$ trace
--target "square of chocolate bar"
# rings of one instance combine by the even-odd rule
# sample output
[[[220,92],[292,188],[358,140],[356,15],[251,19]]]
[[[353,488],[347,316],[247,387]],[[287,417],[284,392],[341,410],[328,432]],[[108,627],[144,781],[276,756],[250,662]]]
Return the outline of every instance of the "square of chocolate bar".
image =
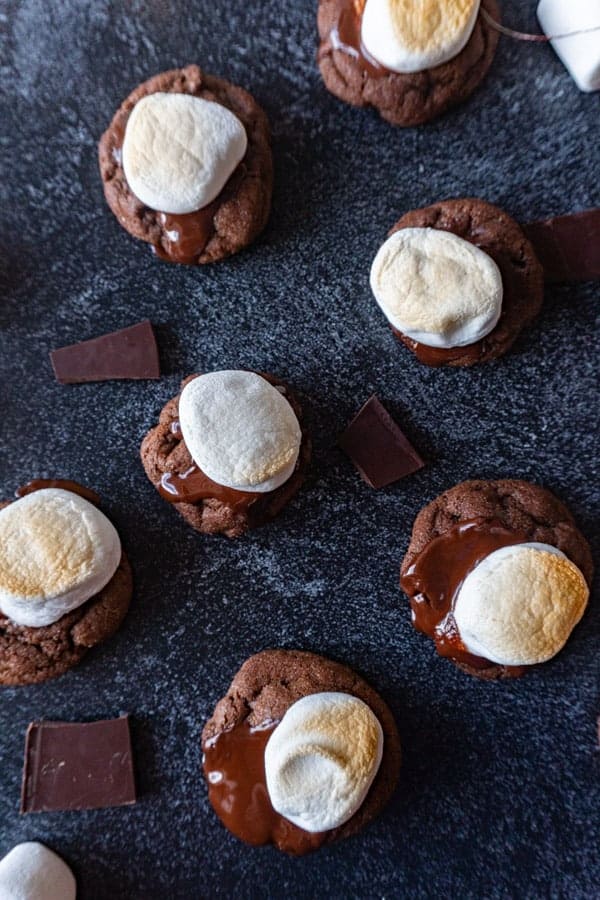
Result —
[[[161,376],[157,344],[151,322],[146,320],[132,326],[95,338],[51,351],[50,356],[56,379],[63,384],[94,382],[119,379],[157,379]]]
[[[340,446],[346,452],[364,480],[375,489],[379,489],[421,469],[424,465],[423,461],[377,397],[373,395],[360,410],[339,439]]]
[[[136,799],[128,715],[115,719],[84,723],[70,723],[54,721],[32,722],[27,729],[21,803],[21,813],[66,810],[80,810],[134,804]]]

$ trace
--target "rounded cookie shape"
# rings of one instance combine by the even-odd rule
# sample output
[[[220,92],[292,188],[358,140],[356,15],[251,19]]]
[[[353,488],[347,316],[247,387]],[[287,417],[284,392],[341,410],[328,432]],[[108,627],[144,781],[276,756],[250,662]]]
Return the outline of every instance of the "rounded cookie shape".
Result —
[[[448,61],[434,67],[414,72],[395,72],[385,68],[365,52],[360,35],[364,1],[357,9],[353,0],[320,0],[318,11],[318,28],[320,39],[318,62],[325,85],[332,94],[353,106],[376,108],[383,118],[395,125],[414,126],[430,121],[468,98],[483,80],[491,65],[498,41],[499,35],[479,13],[468,41],[458,54]],[[500,16],[496,0],[482,0],[481,6],[496,20]]]
[[[278,843],[278,849],[290,853],[307,852],[323,845],[355,834],[375,818],[391,797],[398,780],[401,758],[400,740],[393,716],[386,703],[362,678],[344,665],[309,652],[272,649],[258,653],[247,660],[235,676],[226,695],[218,702],[212,715],[202,731],[202,745],[205,752],[220,735],[244,724],[253,728],[279,722],[290,707],[303,697],[326,692],[337,692],[351,695],[366,703],[380,723],[383,733],[383,752],[379,769],[363,802],[351,818],[340,826],[315,836],[304,832],[292,825]],[[301,850],[298,850],[298,841],[304,834],[307,839]]]
[[[539,313],[543,300],[544,273],[533,247],[518,224],[505,212],[497,206],[476,198],[467,198],[442,201],[433,205],[406,213],[390,230],[388,237],[403,229],[437,229],[451,233],[474,245],[489,255],[500,271],[503,291],[501,311],[497,323],[491,331],[475,343],[450,349],[424,345],[407,336],[392,326],[393,332],[417,357],[420,361],[432,366],[470,366],[500,357],[510,348],[520,333]]]
[[[222,534],[231,538],[240,537],[248,530],[264,524],[277,516],[297,492],[303,483],[311,457],[311,440],[303,421],[303,413],[299,401],[289,387],[279,379],[266,373],[258,373],[281,393],[289,403],[301,429],[300,449],[292,473],[283,484],[267,492],[237,490],[212,481],[196,464],[182,434],[179,417],[179,405],[181,393],[167,402],[160,413],[159,424],[150,430],[143,439],[140,453],[143,466],[148,477],[164,498],[172,503],[185,520],[197,531],[207,534]],[[182,382],[182,389],[200,376],[192,374]],[[199,480],[197,491],[189,475]]]
[[[170,261],[191,264],[203,264],[217,261],[235,253],[252,242],[265,226],[270,210],[273,176],[269,126],[265,113],[247,91],[222,79],[206,74],[195,64],[184,68],[167,71],[153,77],[136,88],[121,105],[99,143],[99,164],[106,200],[119,222],[131,235],[152,244],[157,255]],[[136,104],[145,97],[160,93],[181,93],[220,104],[236,116],[245,128],[247,139],[247,148],[244,156],[219,194],[211,203],[196,212],[172,214],[152,209],[135,196],[127,182],[123,166],[123,144],[128,120]]]
[[[593,575],[593,563],[589,544],[576,526],[572,515],[565,505],[546,489],[521,480],[504,479],[495,481],[473,480],[460,483],[439,496],[421,510],[415,519],[409,546],[401,566],[401,579],[405,578],[410,568],[432,542],[460,526],[478,521],[483,526],[492,526],[510,534],[504,544],[528,542],[556,547],[579,569],[589,586]],[[483,679],[507,678],[521,676],[531,666],[519,667],[485,662],[475,665],[453,658],[456,665],[464,671]],[[416,599],[411,596],[411,606]]]

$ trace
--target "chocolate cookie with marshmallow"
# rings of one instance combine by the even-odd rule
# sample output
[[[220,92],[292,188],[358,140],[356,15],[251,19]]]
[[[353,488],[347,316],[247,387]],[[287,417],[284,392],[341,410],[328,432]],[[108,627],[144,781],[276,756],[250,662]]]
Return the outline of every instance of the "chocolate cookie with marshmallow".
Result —
[[[116,632],[128,610],[132,593],[131,570],[115,528],[97,506],[97,497],[87,489],[68,481],[34,481],[20,490],[18,500],[1,504],[0,515],[0,684],[15,685],[38,683],[62,674],[80,661],[89,649],[106,640]]]
[[[519,334],[539,313],[543,300],[544,272],[532,245],[519,225],[503,210],[480,199],[454,199],[406,213],[394,226],[373,260],[370,275],[371,289],[377,303],[389,322],[396,337],[410,349],[420,361],[431,366],[469,366],[501,357],[511,346]]]
[[[498,33],[481,13],[482,8],[497,21],[500,12],[496,0],[421,0],[414,2],[391,0],[320,0],[318,12],[319,47],[318,62],[325,85],[332,94],[353,106],[376,108],[383,118],[395,125],[414,126],[433,119],[467,99],[483,80],[491,65],[498,41]]]
[[[165,500],[171,503],[191,526],[200,532],[210,534],[220,533],[233,538],[276,517],[299,489],[304,479],[311,456],[311,441],[303,423],[303,413],[297,398],[287,385],[272,375],[242,370],[224,370],[190,377],[184,380],[181,393],[167,403],[161,412],[158,425],[150,430],[142,442],[141,456],[146,474]]]
[[[274,844],[279,850],[301,856],[333,841],[356,834],[376,817],[392,795],[398,780],[401,758],[400,741],[393,716],[382,698],[361,678],[345,666],[312,653],[287,650],[266,650],[249,658],[235,676],[225,697],[219,701],[202,734],[203,766],[211,805],[225,826],[237,837],[252,845]]]
[[[566,506],[545,488],[519,480],[473,481],[463,482],[442,494],[419,512],[414,524],[410,544],[401,567],[401,587],[410,599],[413,626],[433,639],[439,654],[449,658],[465,672],[483,679],[515,678],[560,653],[586,609],[593,572],[591,550]]]
[[[269,126],[265,113],[247,91],[224,80],[204,73],[198,66],[192,65],[156,75],[135,89],[121,105],[99,143],[99,163],[106,201],[122,226],[135,237],[150,243],[158,256],[172,262],[195,264],[214,262],[235,253],[252,242],[265,226],[270,210],[273,176]]]
[[[77,887],[73,873],[63,859],[43,844],[31,841],[18,844],[5,856],[0,861],[0,899],[5,900],[76,900]]]

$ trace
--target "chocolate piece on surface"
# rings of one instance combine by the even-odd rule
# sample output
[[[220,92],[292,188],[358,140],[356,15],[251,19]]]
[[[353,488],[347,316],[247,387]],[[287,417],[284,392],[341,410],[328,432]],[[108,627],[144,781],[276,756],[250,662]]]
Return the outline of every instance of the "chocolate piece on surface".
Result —
[[[419,470],[424,466],[424,462],[379,400],[374,394],[363,406],[339,439],[339,444],[350,458],[364,480],[375,489],[379,489]]]
[[[123,715],[116,719],[85,723],[71,723],[50,721],[32,722],[27,730],[21,802],[21,813],[66,810],[81,810],[133,804],[136,800],[128,715]]]
[[[51,351],[50,356],[56,379],[62,384],[101,381],[119,379],[157,379],[161,376],[158,352],[155,336],[150,321],[146,320],[132,326],[86,341],[81,342]]]
[[[533,245],[537,255],[543,266],[546,280],[551,282],[572,281],[584,281],[600,278],[600,207],[576,213],[534,222],[523,226],[524,232]]]

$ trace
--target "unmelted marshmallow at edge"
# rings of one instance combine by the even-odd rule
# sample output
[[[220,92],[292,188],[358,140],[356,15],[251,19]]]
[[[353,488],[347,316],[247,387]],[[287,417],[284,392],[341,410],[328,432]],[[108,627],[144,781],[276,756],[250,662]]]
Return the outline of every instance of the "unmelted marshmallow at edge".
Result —
[[[48,488],[31,493],[0,510],[0,610],[14,622],[23,626],[39,627],[51,624],[95,595],[109,582],[118,567],[121,556],[121,543],[115,528],[102,512],[79,495],[60,489]]]
[[[238,370],[224,370],[201,375],[186,385],[179,400],[179,417],[182,435],[193,460],[210,479],[221,485],[243,491],[263,493],[273,490],[289,479],[295,468],[303,435],[298,420],[290,404],[278,390],[256,373]]]
[[[373,261],[370,274],[370,286],[377,302],[391,324],[408,337],[424,345],[449,349],[473,344],[492,331],[501,316],[503,292],[502,276],[494,260],[478,247],[450,232],[437,229],[416,227],[401,229],[390,236],[380,248]]]
[[[25,842],[15,846],[0,862],[0,900],[76,900],[76,883],[72,872],[65,862],[56,854],[43,844],[36,842]]]
[[[457,56],[466,45],[473,31],[479,10],[481,0],[367,0],[362,17],[361,32],[362,43],[372,57],[389,70],[400,73],[419,72],[445,63]]]
[[[461,586],[455,602],[454,617],[463,643],[468,651],[500,665],[531,665],[547,661],[560,651],[584,613],[589,598],[589,588],[581,571],[558,548],[543,543],[523,543],[502,548],[488,555],[469,574]]]
[[[158,92],[147,96],[137,102],[127,122],[122,151],[123,168],[129,187],[142,203],[155,210],[171,214],[184,214],[196,211],[212,202],[218,195],[245,154],[247,147],[247,136],[243,124],[232,112],[220,104],[187,94]]]
[[[363,701],[351,695],[338,692],[324,692],[303,697],[289,708],[269,739],[265,751],[265,775],[270,800],[275,811],[305,831],[316,833],[337,828],[352,817],[362,804],[380,766],[383,750],[383,732],[377,717]]]

